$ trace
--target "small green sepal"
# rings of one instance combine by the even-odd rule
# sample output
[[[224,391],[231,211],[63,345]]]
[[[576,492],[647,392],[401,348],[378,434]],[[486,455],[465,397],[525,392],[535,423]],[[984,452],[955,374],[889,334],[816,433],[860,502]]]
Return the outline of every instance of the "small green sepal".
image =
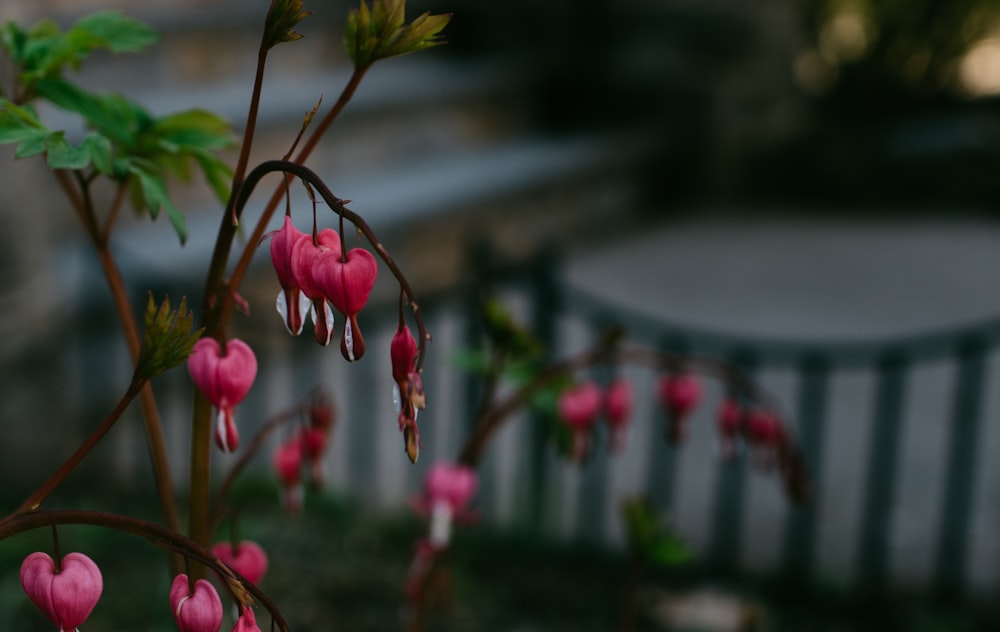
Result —
[[[145,313],[145,332],[134,376],[140,379],[150,379],[184,362],[190,354],[195,343],[203,332],[203,328],[193,329],[194,318],[193,313],[187,310],[186,298],[182,298],[176,310],[171,309],[169,298],[166,296],[158,308],[150,292]]]
[[[268,50],[278,44],[297,40],[304,37],[299,33],[292,30],[302,21],[312,13],[303,9],[303,0],[272,0],[266,19],[263,43],[263,49]]]
[[[428,12],[421,15],[408,24],[405,23],[405,0],[372,0],[372,7],[368,6],[366,0],[361,0],[359,8],[349,11],[344,40],[344,44],[356,68],[365,67],[381,59],[402,55],[433,47],[445,43],[439,36],[451,18],[451,14],[432,15]]]

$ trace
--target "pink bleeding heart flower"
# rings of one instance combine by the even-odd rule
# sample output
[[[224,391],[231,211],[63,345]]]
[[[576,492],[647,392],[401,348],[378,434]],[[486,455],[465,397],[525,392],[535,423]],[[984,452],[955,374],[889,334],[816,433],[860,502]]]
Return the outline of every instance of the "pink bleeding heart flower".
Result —
[[[258,585],[266,573],[269,565],[268,556],[262,547],[253,541],[244,540],[235,545],[229,542],[220,542],[214,545],[211,550],[212,554],[228,566],[244,577],[254,585]]]
[[[374,256],[363,248],[354,248],[345,254],[325,253],[316,262],[313,268],[313,280],[326,298],[344,315],[346,320],[344,334],[341,340],[341,352],[348,361],[360,360],[365,350],[364,340],[357,322],[357,315],[364,307],[374,286],[378,268]]]
[[[223,618],[223,610],[221,600],[214,586],[205,579],[197,579],[192,593],[187,574],[179,574],[174,578],[171,588],[169,598],[175,620],[181,632],[218,632],[221,627]]]
[[[658,394],[662,404],[668,412],[668,438],[673,443],[682,443],[687,433],[687,421],[691,413],[701,398],[701,385],[698,379],[691,374],[681,373],[683,374],[662,376],[658,383]]]
[[[283,503],[289,512],[296,512],[301,509],[303,492],[302,487],[302,474],[303,452],[302,442],[298,437],[294,437],[280,445],[275,452],[272,461],[273,466],[278,477],[282,484]]]
[[[251,607],[243,607],[241,610],[241,615],[231,632],[261,632],[261,630],[258,626],[255,619],[255,615]]]
[[[276,299],[276,309],[281,316],[289,333],[296,336],[301,333],[304,322],[304,314],[309,310],[310,298],[304,294],[292,271],[292,256],[295,243],[300,239],[307,236],[295,228],[290,217],[286,214],[282,228],[272,234],[270,246],[271,259],[281,288]]]
[[[194,383],[218,410],[215,438],[216,443],[223,451],[232,452],[238,447],[239,437],[234,421],[234,409],[246,396],[254,381],[257,370],[257,361],[250,346],[238,339],[231,339],[226,344],[225,355],[223,355],[218,341],[212,338],[201,338],[196,342],[188,359],[188,369]]]
[[[587,381],[566,390],[560,395],[558,402],[558,412],[561,419],[570,429],[572,435],[571,458],[579,462],[585,460],[589,451],[590,434],[600,412],[602,397],[600,388],[593,381]]]
[[[620,451],[625,445],[628,426],[631,418],[633,406],[633,390],[630,382],[621,377],[611,383],[604,395],[603,405],[605,418],[611,430],[611,440],[610,444],[612,451]]]
[[[43,614],[59,628],[60,632],[74,630],[83,624],[96,605],[103,591],[103,578],[97,565],[86,555],[79,553],[70,553],[63,557],[58,571],[52,558],[44,552],[35,552],[28,556],[22,564],[20,571],[21,584],[28,597]]]
[[[744,421],[747,440],[755,453],[757,464],[768,469],[776,464],[778,455],[788,438],[785,429],[777,415],[769,411],[757,409],[748,412]]]
[[[319,231],[315,244],[311,235],[303,234],[293,245],[290,264],[293,277],[303,293],[312,301],[311,317],[314,323],[314,338],[320,344],[326,347],[332,339],[334,322],[332,310],[321,290],[316,284],[313,277],[313,270],[319,257],[327,253],[339,258],[341,251],[340,236],[337,231],[328,228]]]
[[[724,459],[736,455],[739,437],[743,427],[744,419],[744,413],[742,405],[732,397],[727,397],[720,403],[717,413],[717,427],[720,440],[721,455]]]
[[[426,402],[421,379],[416,370],[416,362],[418,346],[408,326],[401,322],[390,344],[390,355],[394,387],[393,399],[398,417],[400,430],[404,436],[404,447],[412,463],[416,463],[419,455],[419,430],[416,422],[418,409],[425,409]]]
[[[472,469],[465,466],[441,462],[437,463],[428,470],[425,479],[425,502],[431,511],[430,544],[438,549],[446,547],[450,540],[451,526],[453,518],[464,512],[475,493],[478,485],[477,475]]]

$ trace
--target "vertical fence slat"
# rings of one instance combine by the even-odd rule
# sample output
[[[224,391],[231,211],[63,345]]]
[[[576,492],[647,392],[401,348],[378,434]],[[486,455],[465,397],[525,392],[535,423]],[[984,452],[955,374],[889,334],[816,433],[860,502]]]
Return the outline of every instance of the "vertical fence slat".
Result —
[[[935,570],[935,587],[940,594],[947,597],[960,597],[965,577],[970,515],[975,485],[976,451],[979,435],[984,377],[985,344],[979,338],[971,338],[961,342],[957,351],[958,370],[953,405],[946,485],[941,518]]]
[[[888,563],[891,514],[894,503],[900,444],[900,435],[908,360],[896,349],[884,353],[879,360],[877,368],[878,373],[877,390],[873,414],[868,468],[866,474],[866,491],[863,510],[858,561],[859,583],[865,591],[879,591],[884,590],[888,576]]]
[[[714,498],[712,514],[711,537],[707,561],[708,568],[717,574],[732,575],[739,568],[741,552],[741,536],[743,528],[743,509],[745,498],[745,487],[746,467],[745,458],[734,458],[720,464],[714,492]],[[731,354],[731,364],[748,376],[752,375],[758,364],[758,357],[753,349],[740,349]]]
[[[799,382],[797,423],[799,446],[810,473],[813,490],[821,490],[820,476],[822,468],[823,438],[828,402],[830,363],[826,355],[819,352],[805,354],[799,364]],[[787,526],[784,555],[784,578],[791,584],[801,586],[810,577],[813,569],[818,500],[815,495],[801,506],[792,507]]]
[[[555,243],[547,243],[538,253],[532,263],[530,276],[531,326],[546,351],[545,359],[552,360],[558,355],[557,323],[563,304],[559,277],[561,268],[562,254]],[[536,530],[541,528],[545,519],[545,504],[547,497],[547,473],[548,437],[547,418],[542,414],[532,412],[529,416],[531,427],[526,480],[529,481],[528,518],[531,526]]]
[[[664,409],[663,412],[654,413],[649,448],[649,456],[645,489],[647,497],[652,507],[659,513],[674,514],[673,506],[676,484],[677,456],[678,451],[676,446],[671,445],[667,437],[667,426],[660,422],[667,413]],[[686,355],[692,353],[688,339],[678,335],[672,335],[664,338],[659,346],[663,351]]]

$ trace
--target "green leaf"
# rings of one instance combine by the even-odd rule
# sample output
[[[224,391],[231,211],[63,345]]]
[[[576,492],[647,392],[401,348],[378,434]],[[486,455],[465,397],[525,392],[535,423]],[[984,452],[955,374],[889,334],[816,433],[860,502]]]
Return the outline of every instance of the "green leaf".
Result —
[[[137,150],[138,135],[148,129],[152,124],[153,119],[147,111],[136,103],[120,95],[114,94],[92,94],[63,79],[56,78],[40,80],[36,85],[37,93],[62,109],[78,114],[84,118],[89,127],[97,131],[119,145],[128,153],[133,153]]]
[[[168,115],[155,120],[149,130],[149,134],[169,142],[180,148],[195,148],[209,150],[228,148],[234,146],[236,139],[227,121],[214,113],[199,109],[193,109]]]
[[[266,19],[263,46],[264,50],[268,50],[280,43],[298,40],[303,36],[293,30],[298,24],[312,13],[303,10],[303,0],[272,0]]]
[[[19,159],[30,157],[44,153],[46,149],[47,140],[50,134],[46,133],[28,138],[19,144],[15,151],[15,157]]]
[[[20,79],[23,89],[28,91],[40,80],[58,77],[67,66],[76,70],[95,49],[106,49],[116,53],[140,51],[158,39],[155,31],[148,26],[117,11],[103,11],[79,19],[68,31],[62,32],[58,24],[50,20],[42,20],[25,33],[15,26],[8,24],[0,36],[0,42],[22,70]]]
[[[671,534],[664,535],[649,548],[647,552],[649,560],[655,564],[663,566],[676,566],[691,561],[693,556],[690,550],[682,540]]]
[[[90,156],[88,150],[73,146],[64,138],[64,132],[58,131],[46,136],[45,147],[49,167],[53,169],[81,169],[90,164]]]
[[[161,174],[139,164],[137,160],[132,160],[129,168],[129,172],[133,178],[130,182],[133,204],[147,209],[154,220],[158,217],[160,209],[164,209],[182,244],[186,242],[187,237],[185,219],[170,198],[166,185]]]
[[[28,34],[15,23],[11,21],[4,24],[0,31],[0,45],[14,61],[19,62],[23,54],[23,50],[28,37]]]
[[[110,140],[106,137],[97,133],[92,133],[87,135],[81,145],[81,150],[86,151],[94,167],[100,172],[110,177],[115,178],[116,174],[112,144]]]
[[[100,46],[116,53],[141,51],[158,41],[159,35],[154,29],[140,21],[126,16],[119,11],[109,10],[95,13],[78,20],[70,32],[82,32],[93,36]]]
[[[220,202],[225,205],[228,201],[230,195],[233,172],[232,168],[215,156],[207,152],[192,152],[200,168],[207,183]]]
[[[46,136],[51,132],[41,123],[34,111],[26,107],[16,105],[4,99],[0,99],[0,144],[19,142]]]

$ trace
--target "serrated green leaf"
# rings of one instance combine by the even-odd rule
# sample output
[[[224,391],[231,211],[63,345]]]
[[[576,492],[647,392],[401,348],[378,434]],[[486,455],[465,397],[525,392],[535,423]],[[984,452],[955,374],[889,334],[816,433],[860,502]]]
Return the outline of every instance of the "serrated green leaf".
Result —
[[[48,166],[53,169],[81,169],[90,164],[89,152],[79,147],[74,147],[65,139],[64,132],[52,132],[46,137],[45,146]]]
[[[194,151],[193,155],[198,164],[207,183],[220,202],[225,205],[228,201],[231,190],[233,171],[226,163],[208,152]]]
[[[19,159],[26,158],[41,154],[46,151],[46,143],[49,133],[28,138],[19,144],[15,151],[15,157]]]
[[[51,78],[38,81],[35,87],[37,93],[62,109],[78,114],[84,118],[88,126],[118,144],[128,153],[133,153],[137,150],[138,136],[152,125],[153,120],[149,113],[137,103],[117,94],[92,94],[65,80],[58,78]]]
[[[182,244],[186,242],[187,235],[185,219],[170,198],[165,181],[160,174],[140,166],[133,160],[129,170],[134,179],[131,192],[133,204],[140,203],[149,211],[151,218],[156,219],[161,209],[165,210],[172,225]]]
[[[81,149],[85,150],[95,168],[100,172],[108,176],[113,177],[117,174],[114,163],[113,150],[111,142],[108,138],[96,133],[92,133],[87,135],[81,145]]]
[[[173,144],[178,148],[195,148],[209,150],[228,148],[234,146],[236,139],[228,123],[221,117],[203,109],[193,109],[168,115],[155,120],[149,130],[149,134]]]
[[[34,111],[27,107],[19,106],[5,99],[0,99],[0,144],[20,142],[34,138],[47,136],[50,132],[41,122]]]
[[[10,26],[5,29],[2,38],[3,44],[22,71],[20,80],[24,89],[29,90],[41,79],[58,77],[66,66],[75,69],[96,49],[106,49],[117,53],[140,51],[159,38],[155,31],[148,26],[117,11],[103,11],[79,19],[68,31],[62,32],[58,24],[50,20],[42,20],[26,32]]]

